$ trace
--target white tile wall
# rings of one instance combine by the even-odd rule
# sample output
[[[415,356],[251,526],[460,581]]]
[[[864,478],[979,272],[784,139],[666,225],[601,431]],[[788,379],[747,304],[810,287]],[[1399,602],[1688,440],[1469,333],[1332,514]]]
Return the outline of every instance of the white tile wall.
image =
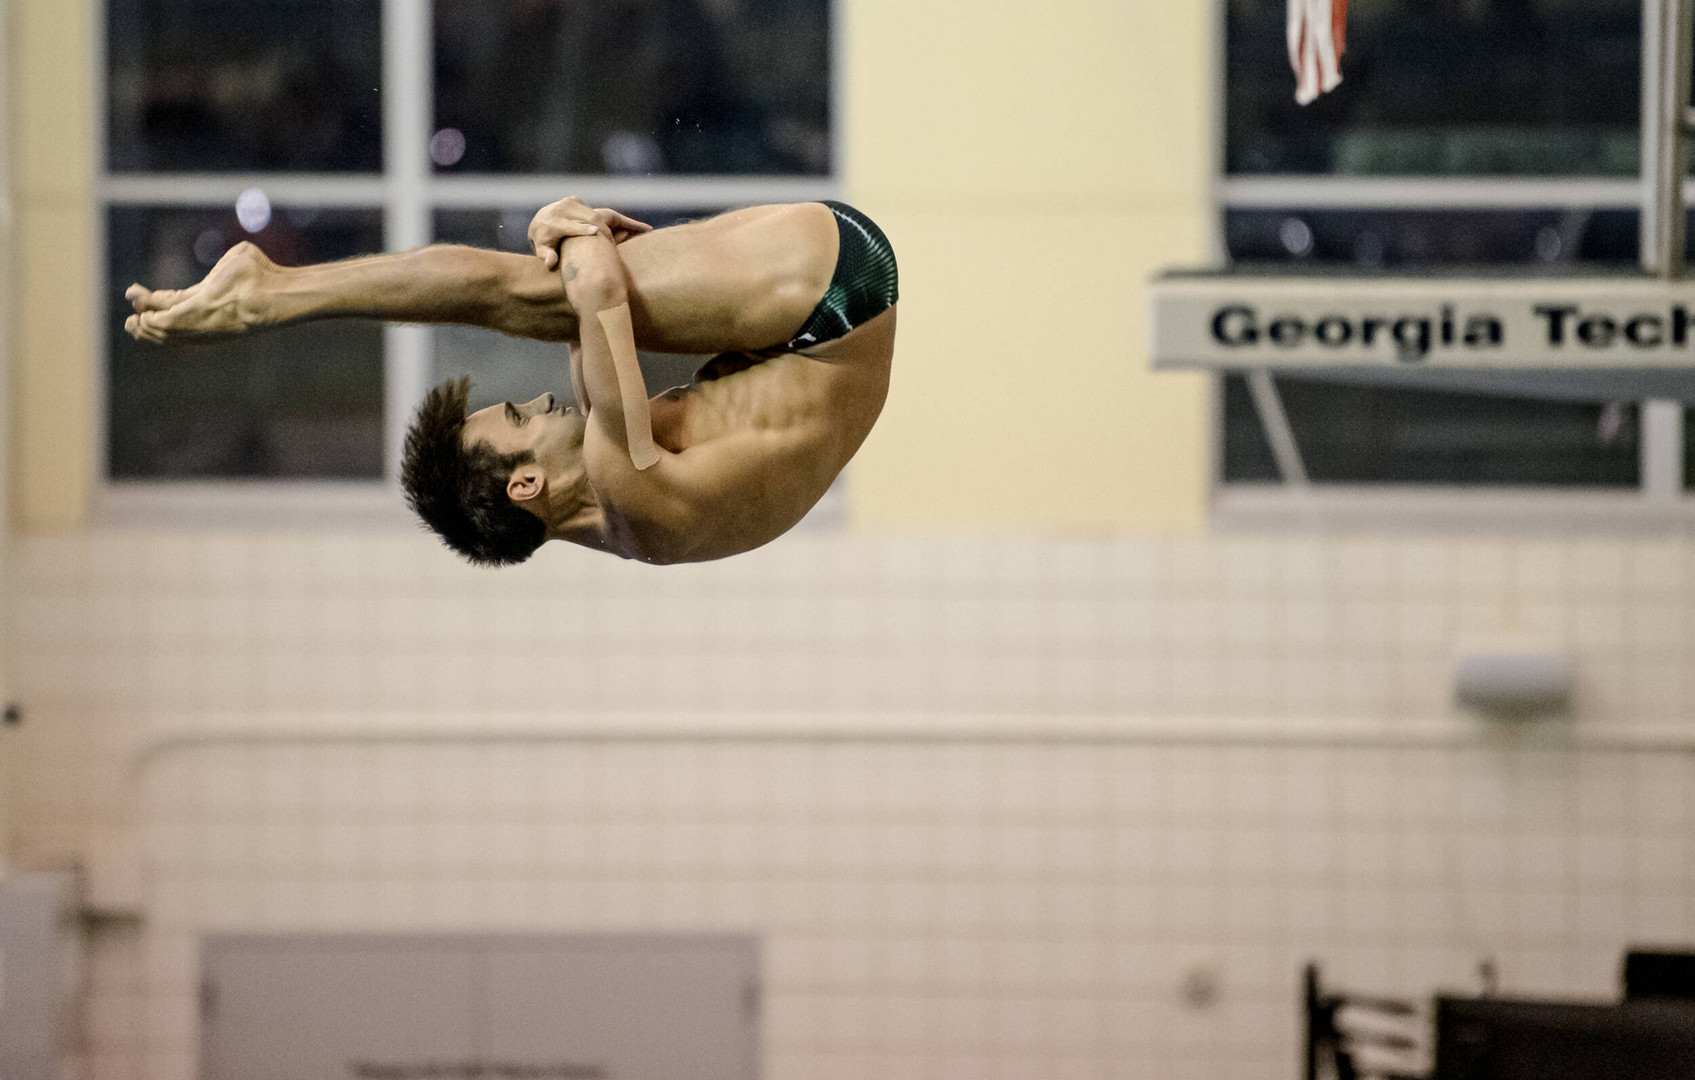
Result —
[[[656,569],[552,549],[520,570],[474,572],[414,535],[185,535],[111,532],[25,540],[14,547],[9,643],[29,723],[0,742],[12,760],[14,848],[26,864],[82,859],[139,843],[147,920],[96,933],[76,1077],[181,1080],[194,1076],[196,935],[211,929],[755,929],[767,936],[770,1078],[1293,1078],[1298,967],[1317,956],[1340,985],[1409,995],[1475,987],[1478,961],[1493,958],[1509,990],[1609,996],[1626,943],[1695,939],[1695,757],[1671,752],[1584,751],[1496,737],[1463,747],[1303,746],[1266,729],[1254,741],[913,740],[287,744],[213,744],[136,757],[162,716],[235,732],[289,713],[304,725],[456,715],[467,725],[516,713],[581,719],[629,709],[821,718],[850,712],[1030,717],[1240,718],[1403,727],[1446,717],[1451,650],[1466,633],[1536,632],[1569,644],[1579,671],[1577,726],[1691,725],[1695,544],[1672,541],[1288,539],[1099,542],[795,537],[721,565]],[[1184,1007],[1178,985],[1194,965],[1215,966],[1225,991],[1213,1008]]]

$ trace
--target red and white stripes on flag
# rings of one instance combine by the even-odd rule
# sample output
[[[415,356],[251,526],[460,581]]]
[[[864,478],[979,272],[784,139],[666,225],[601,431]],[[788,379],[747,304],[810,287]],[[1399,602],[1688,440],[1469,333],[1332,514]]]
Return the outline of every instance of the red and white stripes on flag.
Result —
[[[1287,41],[1290,60],[1297,78],[1295,98],[1298,104],[1308,104],[1340,83],[1339,59],[1345,50],[1345,21],[1347,0],[1287,0]]]

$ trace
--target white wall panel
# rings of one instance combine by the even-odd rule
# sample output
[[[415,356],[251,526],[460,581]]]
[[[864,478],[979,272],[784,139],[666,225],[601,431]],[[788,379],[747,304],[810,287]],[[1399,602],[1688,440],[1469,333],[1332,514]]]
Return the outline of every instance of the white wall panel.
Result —
[[[757,932],[767,941],[767,1076],[1292,1076],[1298,966],[1317,956],[1340,986],[1408,994],[1472,987],[1487,956],[1510,991],[1609,995],[1627,943],[1695,939],[1695,765],[1676,746],[1691,739],[1695,546],[1681,539],[1285,538],[1060,542],[1009,539],[796,537],[722,565],[653,569],[561,550],[501,574],[470,571],[419,535],[90,533],[21,541],[14,612],[19,684],[33,720],[16,734],[19,855],[37,862],[101,849],[135,830],[147,923],[96,938],[85,1061],[96,1080],[193,1076],[199,936],[249,931]],[[1485,730],[1453,712],[1448,681],[1460,635],[1530,626],[1570,650],[1577,674],[1576,714],[1560,726]],[[1194,965],[1215,965],[1224,991],[1212,1009],[1185,1008],[1177,988]],[[331,744],[284,740],[288,730],[370,737]],[[705,718],[655,739],[656,716]]]

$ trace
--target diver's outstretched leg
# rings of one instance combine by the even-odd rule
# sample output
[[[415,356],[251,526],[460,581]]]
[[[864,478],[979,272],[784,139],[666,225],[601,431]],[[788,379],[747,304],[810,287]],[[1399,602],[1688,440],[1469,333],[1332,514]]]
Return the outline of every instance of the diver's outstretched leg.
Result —
[[[578,322],[559,279],[536,257],[454,245],[434,245],[410,251],[295,268],[277,266],[249,241],[231,247],[201,282],[184,290],[151,290],[137,283],[124,292],[135,312],[125,320],[125,329],[138,340],[161,344],[183,340],[215,338],[298,322],[346,317],[415,323],[449,323],[485,327],[511,335],[547,341],[575,340]]]

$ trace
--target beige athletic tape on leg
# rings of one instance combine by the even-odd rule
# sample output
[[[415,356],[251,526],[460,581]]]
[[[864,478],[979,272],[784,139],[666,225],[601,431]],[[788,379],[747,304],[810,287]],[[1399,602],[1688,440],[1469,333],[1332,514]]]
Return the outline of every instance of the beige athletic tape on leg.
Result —
[[[644,470],[659,460],[659,454],[653,440],[649,404],[634,342],[633,327],[628,304],[622,304],[615,308],[599,312],[597,317],[608,339],[621,396],[627,443],[633,464],[639,470]]]

